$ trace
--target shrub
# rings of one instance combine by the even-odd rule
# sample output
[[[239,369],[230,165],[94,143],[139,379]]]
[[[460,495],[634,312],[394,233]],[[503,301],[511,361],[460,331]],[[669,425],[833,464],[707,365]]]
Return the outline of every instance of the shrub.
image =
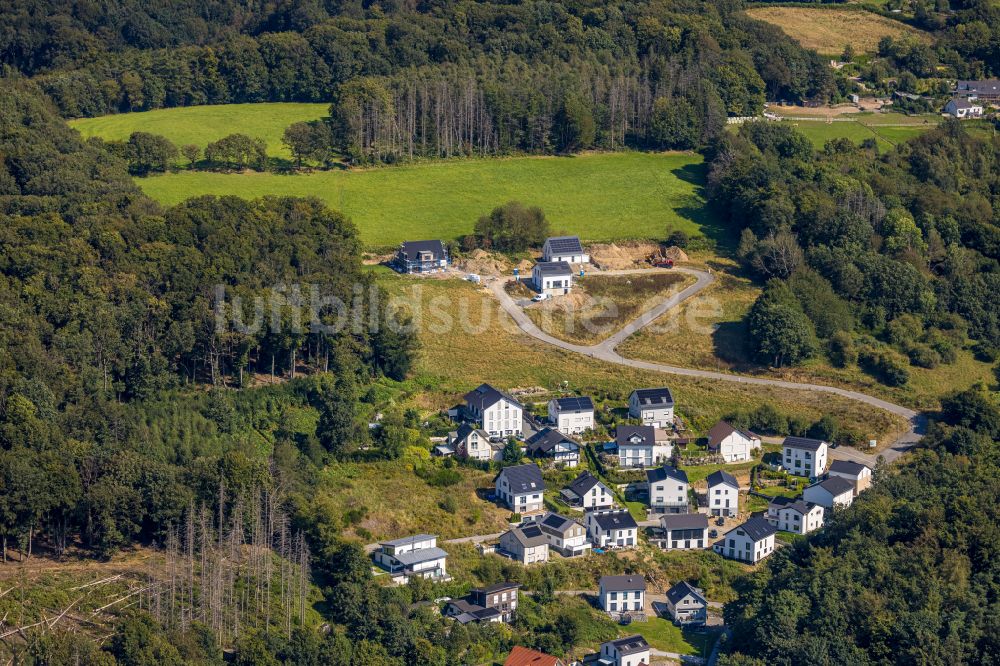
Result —
[[[837,367],[844,368],[857,362],[858,358],[858,353],[854,345],[853,339],[850,333],[846,331],[837,331],[830,339],[828,345],[828,356],[831,362]]]

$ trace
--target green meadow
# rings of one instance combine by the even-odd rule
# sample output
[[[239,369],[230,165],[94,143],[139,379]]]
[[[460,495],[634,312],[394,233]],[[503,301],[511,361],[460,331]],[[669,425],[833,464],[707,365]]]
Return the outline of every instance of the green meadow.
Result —
[[[290,154],[280,141],[285,128],[296,122],[314,120],[328,115],[329,103],[262,103],[254,104],[211,105],[166,109],[70,120],[69,125],[76,129],[86,138],[98,136],[108,140],[125,140],[136,130],[164,136],[178,146],[194,144],[203,149],[208,143],[233,133],[241,133],[264,140],[268,148],[268,154],[274,157],[291,158]]]
[[[556,233],[576,234],[589,241],[663,238],[668,228],[700,233],[707,221],[700,189],[705,177],[702,158],[694,153],[589,153],[570,157],[531,157],[455,160],[360,170],[341,169],[292,174],[246,172],[234,174],[197,171],[182,171],[136,180],[147,194],[168,206],[197,195],[215,194],[255,198],[267,195],[316,196],[353,218],[366,245],[377,248],[393,246],[407,239],[433,238],[454,239],[472,231],[475,221],[499,204],[512,200],[542,207]]]

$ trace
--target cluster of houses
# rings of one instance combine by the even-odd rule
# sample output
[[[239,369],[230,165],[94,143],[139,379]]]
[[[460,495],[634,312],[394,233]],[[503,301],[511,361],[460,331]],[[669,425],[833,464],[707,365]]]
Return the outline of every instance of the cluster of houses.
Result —
[[[944,106],[944,112],[958,119],[966,119],[982,117],[986,107],[1000,105],[1000,79],[971,81],[959,80],[956,84],[953,98]]]
[[[599,652],[588,655],[581,660],[565,660],[534,650],[516,645],[504,662],[504,666],[645,666],[651,663],[651,650],[649,645],[641,635],[637,634],[605,642],[601,645]]]

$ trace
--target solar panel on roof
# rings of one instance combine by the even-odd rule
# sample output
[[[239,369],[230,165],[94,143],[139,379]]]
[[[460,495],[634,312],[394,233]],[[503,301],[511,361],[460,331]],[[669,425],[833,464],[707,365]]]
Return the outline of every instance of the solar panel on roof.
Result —
[[[522,532],[525,537],[532,538],[540,536],[542,535],[540,528],[536,525],[529,525],[522,528]]]
[[[565,254],[574,253],[578,254],[582,252],[582,247],[578,237],[572,236],[570,237],[554,237],[548,239],[550,251],[556,254]]]

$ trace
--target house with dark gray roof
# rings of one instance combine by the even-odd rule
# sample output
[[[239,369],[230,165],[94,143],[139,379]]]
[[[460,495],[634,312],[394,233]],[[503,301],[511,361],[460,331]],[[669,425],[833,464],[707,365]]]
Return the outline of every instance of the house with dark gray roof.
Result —
[[[465,395],[465,414],[468,419],[475,423],[492,437],[501,437],[516,436],[521,434],[523,425],[523,406],[511,396],[488,384],[484,383]]]
[[[737,515],[739,511],[739,484],[736,478],[727,472],[720,470],[709,475],[706,480],[708,486],[706,498],[709,511],[713,516],[724,516],[731,517]]]
[[[674,622],[679,625],[690,625],[705,624],[707,617],[708,602],[702,590],[685,581],[680,581],[671,587],[666,594],[666,607]]]
[[[578,236],[559,236],[547,238],[543,246],[543,261],[548,262],[565,262],[571,264],[578,264],[589,263],[589,256],[584,252],[582,245]]]
[[[646,474],[649,491],[649,502],[651,511],[659,513],[687,513],[689,509],[689,494],[690,486],[686,472],[669,465],[664,465],[657,468],[647,470]]]
[[[988,79],[984,80],[961,80],[957,81],[955,93],[957,97],[963,97],[967,99],[974,99],[983,102],[997,103],[1000,102],[1000,79]]]
[[[790,474],[812,478],[816,478],[822,475],[826,469],[828,454],[828,444],[824,441],[805,437],[787,436],[783,442],[782,467]]]
[[[524,514],[543,510],[543,495],[545,487],[541,471],[537,465],[533,463],[519,465],[503,468],[494,479],[496,493],[499,499],[507,505],[515,513]]]
[[[599,581],[598,604],[601,609],[613,616],[617,616],[623,613],[638,614],[644,613],[645,603],[646,582],[642,575],[635,574],[631,575],[612,575],[602,576]]]
[[[780,531],[791,532],[797,534],[806,534],[822,527],[824,523],[824,508],[800,498],[793,500],[770,503],[765,518]]]
[[[528,522],[513,528],[501,535],[499,542],[499,548],[500,552],[523,564],[530,564],[548,561],[549,550],[547,537],[536,523]]]
[[[727,558],[754,564],[773,554],[775,546],[774,539],[777,529],[764,517],[756,516],[724,534],[722,539],[712,547],[715,552]]]
[[[620,424],[616,429],[615,443],[617,448],[619,460],[619,466],[623,468],[638,468],[649,467],[668,461],[672,454],[672,444],[666,432],[659,428],[649,425]]]
[[[606,642],[601,645],[600,652],[586,655],[581,662],[584,666],[648,666],[651,662],[651,653],[649,644],[640,634],[630,636]]]
[[[696,513],[688,514],[665,514],[660,519],[661,536],[657,540],[661,548],[665,550],[685,550],[702,549],[707,547],[708,517],[704,514]]]
[[[871,486],[872,478],[872,469],[865,465],[850,461],[836,460],[831,463],[828,473],[830,477],[837,476],[846,479],[854,484],[854,495],[856,496]]]
[[[983,104],[974,98],[973,99],[953,98],[947,102],[944,108],[944,113],[948,114],[957,119],[963,119],[978,118],[982,116],[984,112],[984,108]]]
[[[808,486],[803,492],[803,498],[807,501],[819,505],[828,510],[832,510],[836,506],[845,507],[850,506],[854,498],[854,484],[847,479],[837,476],[831,476],[826,479]]]
[[[611,508],[614,504],[614,496],[611,490],[601,481],[589,471],[584,471],[568,486],[561,492],[561,496],[572,506],[577,506],[584,509],[603,508]]]
[[[629,397],[629,417],[641,420],[643,424],[661,428],[666,428],[672,426],[674,421],[674,401],[670,389],[666,387],[658,387],[633,390]]]
[[[638,524],[627,509],[595,509],[586,512],[584,522],[587,532],[592,544],[597,548],[635,548],[638,542]]]
[[[481,588],[473,588],[467,596],[461,599],[451,601],[445,606],[444,614],[463,624],[467,624],[471,622],[510,622],[516,613],[520,583],[505,582]]]
[[[447,443],[460,458],[484,461],[496,461],[501,459],[504,446],[503,441],[495,441],[488,432],[470,423],[461,423],[457,430],[448,434]]]
[[[401,244],[397,252],[394,265],[398,271],[405,273],[432,273],[444,270],[448,266],[450,259],[443,242],[439,240],[425,240],[423,241],[408,241]]]
[[[591,551],[591,545],[587,537],[586,529],[580,522],[557,513],[549,512],[535,522],[546,536],[550,550],[555,550],[565,557],[573,557],[583,555]]]
[[[751,459],[753,451],[761,447],[761,441],[759,437],[750,431],[736,428],[725,421],[719,421],[707,433],[708,452],[721,456],[726,463],[747,461]]]
[[[562,261],[554,261],[552,262],[537,262],[532,269],[532,281],[537,291],[551,296],[568,294],[572,290],[573,270],[570,264]]]
[[[531,458],[542,458],[552,460],[555,464],[568,468],[574,468],[578,466],[580,458],[580,445],[556,429],[545,427],[526,441],[526,451]]]
[[[561,432],[565,434],[579,434],[593,429],[595,424],[594,415],[594,405],[590,397],[582,396],[555,398],[548,402],[548,417],[550,422]]]
[[[399,583],[406,582],[411,577],[419,577],[440,580],[450,580],[446,571],[447,552],[437,546],[437,535],[419,534],[398,539],[380,542],[372,557],[375,563],[392,575],[393,581]]]

